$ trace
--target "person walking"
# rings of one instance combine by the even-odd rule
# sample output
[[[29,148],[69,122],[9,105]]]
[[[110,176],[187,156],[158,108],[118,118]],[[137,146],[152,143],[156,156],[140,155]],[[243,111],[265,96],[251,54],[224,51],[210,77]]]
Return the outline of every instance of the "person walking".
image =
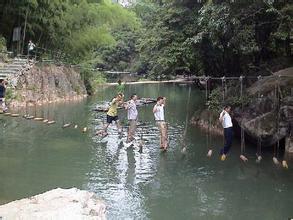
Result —
[[[160,132],[160,149],[162,149],[165,151],[167,150],[168,144],[167,123],[166,125],[164,113],[164,109],[166,102],[166,98],[164,97],[159,96],[157,99],[157,102],[153,109],[155,120]]]
[[[126,143],[126,145],[131,145],[133,140],[135,140],[134,136],[136,131],[137,123],[138,113],[136,105],[136,102],[138,98],[136,94],[132,94],[134,95],[131,95],[130,100],[126,103],[125,108],[127,111],[128,125],[129,123],[128,133]]]
[[[119,122],[118,115],[118,110],[117,112],[118,106],[123,104],[123,100],[124,96],[122,93],[120,93],[114,98],[113,98],[110,104],[110,106],[107,112],[107,122],[105,126],[102,131],[98,131],[96,134],[96,135],[100,135],[104,136],[108,135],[107,130],[110,124],[112,124],[113,120],[115,122],[118,130],[118,133],[121,134],[122,132],[121,126]]]
[[[219,119],[224,129],[224,134],[225,142],[224,146],[220,151],[221,156],[221,160],[224,161],[226,158],[227,154],[229,151],[232,145],[233,133],[233,127],[232,120],[230,114],[231,110],[231,106],[227,105],[227,107],[226,105],[220,115]]]

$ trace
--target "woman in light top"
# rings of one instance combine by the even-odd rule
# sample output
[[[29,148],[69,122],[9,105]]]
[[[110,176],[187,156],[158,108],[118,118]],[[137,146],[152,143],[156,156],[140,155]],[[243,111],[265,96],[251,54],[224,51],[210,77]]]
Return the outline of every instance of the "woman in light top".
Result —
[[[230,114],[231,108],[228,104],[227,107],[226,105],[220,115],[219,119],[224,129],[224,133],[225,143],[224,147],[222,148],[220,152],[221,156],[221,160],[225,160],[226,158],[226,156],[230,149],[232,144],[233,132],[233,127],[232,120]]]
[[[132,94],[134,95],[131,95],[130,100],[125,104],[125,108],[127,111],[127,116],[129,124],[127,140],[126,142],[127,144],[131,143],[134,139],[134,137],[136,130],[137,123],[138,113],[136,106],[136,102],[138,98],[136,94]]]
[[[167,150],[168,144],[167,125],[165,121],[164,110],[164,109],[166,102],[166,98],[161,96],[157,98],[157,102],[153,109],[155,120],[160,131],[160,148],[164,150],[164,151]]]

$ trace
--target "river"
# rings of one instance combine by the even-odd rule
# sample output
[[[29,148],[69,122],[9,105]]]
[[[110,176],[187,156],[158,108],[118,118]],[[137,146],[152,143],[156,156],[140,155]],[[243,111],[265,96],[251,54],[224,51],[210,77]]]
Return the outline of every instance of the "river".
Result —
[[[211,146],[206,145],[206,136],[204,132],[197,128],[185,123],[186,117],[190,118],[192,113],[203,105],[203,93],[192,87],[189,105],[187,107],[189,86],[177,84],[142,84],[126,86],[126,97],[133,93],[146,97],[156,97],[160,95],[167,97],[166,116],[169,126],[170,146],[167,153],[160,152],[159,145],[158,131],[153,120],[152,105],[139,108],[139,119],[141,123],[138,129],[138,133],[146,141],[141,154],[137,148],[125,148],[118,137],[116,129],[110,129],[112,134],[103,141],[94,135],[95,129],[100,126],[105,118],[104,113],[97,113],[92,111],[97,101],[110,100],[113,95],[113,87],[104,88],[95,96],[76,103],[53,104],[35,109],[30,109],[31,114],[35,112],[39,116],[48,116],[58,122],[49,126],[39,122],[0,115],[0,204],[41,193],[57,187],[67,188],[72,187],[93,191],[107,203],[107,213],[108,219],[208,219],[232,220],[261,219],[272,220],[293,218],[292,206],[293,202],[293,171],[289,165],[289,170],[275,167],[272,161],[272,150],[265,150],[261,164],[255,164],[255,147],[247,143],[246,150],[249,160],[246,164],[239,160],[240,146],[239,141],[235,140],[231,153],[225,162],[220,161],[218,152],[223,143],[222,137],[213,137]],[[184,131],[187,125],[187,151],[184,156],[181,152],[180,139]],[[61,129],[62,123],[71,122],[80,126],[76,129],[72,128]],[[213,158],[208,159],[205,154],[210,147],[214,150]],[[125,124],[125,112],[120,110],[119,115]],[[81,132],[82,127],[89,127],[86,133]]]

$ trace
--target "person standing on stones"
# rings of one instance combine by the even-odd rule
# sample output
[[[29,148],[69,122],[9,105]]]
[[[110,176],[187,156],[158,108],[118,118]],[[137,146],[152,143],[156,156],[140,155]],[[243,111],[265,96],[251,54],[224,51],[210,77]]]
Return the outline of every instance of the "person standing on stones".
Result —
[[[164,110],[164,109],[166,102],[166,98],[164,97],[159,96],[157,99],[157,102],[153,109],[155,120],[160,132],[160,149],[162,149],[165,151],[167,150],[168,144],[167,124],[165,121]]]
[[[0,79],[0,101],[1,107],[3,112],[6,112],[7,110],[7,108],[5,102],[5,98],[6,88],[4,79]]]
[[[232,144],[233,134],[233,127],[232,120],[230,114],[231,110],[231,106],[227,105],[227,107],[226,105],[220,115],[219,119],[224,129],[224,134],[225,142],[224,146],[220,151],[221,156],[221,160],[225,160],[226,158],[226,156],[230,149]]]
[[[106,136],[108,135],[107,130],[110,124],[112,124],[113,120],[115,122],[118,130],[119,135],[123,134],[122,133],[122,128],[119,122],[118,115],[118,106],[124,104],[123,100],[124,96],[122,93],[118,93],[116,97],[111,100],[110,106],[107,112],[107,122],[103,130],[96,132],[96,135]]]
[[[136,94],[132,94],[134,95],[131,95],[130,100],[126,103],[125,108],[127,111],[127,116],[129,124],[128,133],[126,143],[127,145],[132,143],[133,139],[134,141],[134,136],[136,131],[137,123],[138,113],[136,105],[136,102],[138,98]]]

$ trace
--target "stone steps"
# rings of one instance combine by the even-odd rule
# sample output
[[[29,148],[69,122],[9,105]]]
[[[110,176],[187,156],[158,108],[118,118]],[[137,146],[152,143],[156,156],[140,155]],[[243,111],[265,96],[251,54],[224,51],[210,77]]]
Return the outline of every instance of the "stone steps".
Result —
[[[0,73],[13,74],[19,71],[15,70],[3,69],[4,70],[0,70]]]
[[[7,71],[5,70],[12,71],[18,71],[22,69],[21,67],[15,68],[17,67],[2,67],[1,69],[0,67],[0,71]]]
[[[0,79],[7,79],[8,77],[16,74],[23,69],[28,62],[28,60],[26,59],[16,58],[12,60],[12,63],[5,65],[7,66],[1,67],[0,68]]]

